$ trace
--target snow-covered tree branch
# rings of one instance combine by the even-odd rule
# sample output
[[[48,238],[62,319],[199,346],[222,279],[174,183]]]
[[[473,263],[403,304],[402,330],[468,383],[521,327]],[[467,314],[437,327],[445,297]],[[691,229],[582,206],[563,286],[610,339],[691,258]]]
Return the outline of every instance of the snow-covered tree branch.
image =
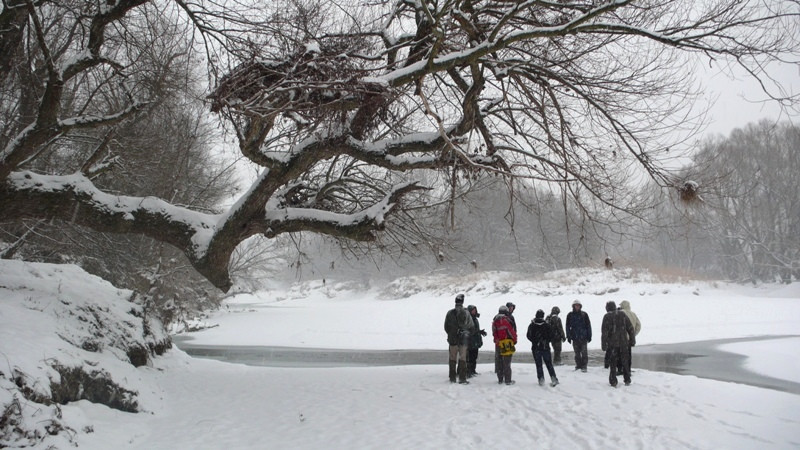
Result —
[[[692,75],[693,58],[741,66],[764,83],[767,96],[795,108],[797,98],[770,87],[762,68],[772,61],[797,61],[800,11],[796,1],[695,2],[462,0],[373,2],[294,1],[198,3],[163,0],[119,0],[88,5],[70,0],[27,1],[8,0],[0,14],[0,210],[6,218],[61,220],[103,231],[144,235],[178,248],[201,274],[223,291],[230,288],[229,259],[239,243],[257,234],[272,238],[284,233],[314,232],[352,240],[372,240],[391,223],[391,216],[424,202],[421,195],[447,197],[462,183],[487,175],[520,178],[561,191],[578,202],[593,201],[631,213],[644,206],[633,201],[631,181],[646,175],[664,187],[681,187],[684,181],[670,171],[669,158],[675,158],[675,130],[696,131],[703,113],[692,109],[700,92]],[[109,130],[161,106],[158,84],[143,75],[160,69],[142,64],[143,59],[168,66],[181,51],[166,51],[169,57],[149,59],[151,44],[159,39],[154,16],[175,24],[173,32],[198,38],[186,59],[197,66],[201,53],[215,84],[206,97],[217,121],[237,137],[240,154],[260,168],[260,174],[228,210],[212,212],[173,201],[109,189],[110,180],[124,177],[103,161],[111,161]],[[66,153],[83,155],[75,167],[36,164]],[[74,150],[88,131],[96,145],[84,154]],[[440,173],[429,187],[416,182],[422,170]],[[155,144],[148,149],[156,155],[162,150]]]

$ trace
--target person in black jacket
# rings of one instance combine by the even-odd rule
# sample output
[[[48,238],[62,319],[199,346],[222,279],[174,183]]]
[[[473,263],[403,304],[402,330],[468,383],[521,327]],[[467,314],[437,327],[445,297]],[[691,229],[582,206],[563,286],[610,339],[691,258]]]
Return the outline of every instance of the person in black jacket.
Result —
[[[550,343],[552,339],[552,331],[550,326],[544,319],[544,313],[541,309],[536,312],[535,317],[529,326],[527,332],[527,337],[532,343],[532,350],[537,372],[537,376],[539,385],[544,385],[545,381],[543,370],[543,362],[546,366],[551,380],[551,386],[555,387],[559,383],[551,360]]]
[[[473,321],[474,327],[469,341],[467,353],[467,376],[471,378],[479,373],[476,372],[477,359],[479,351],[483,344],[482,337],[488,335],[485,330],[480,329],[478,317],[481,317],[475,305],[470,305],[466,308],[470,314]]]
[[[557,306],[552,306],[551,313],[545,320],[550,326],[552,333],[552,337],[551,341],[553,352],[553,363],[555,366],[562,365],[561,355],[562,347],[562,343],[566,341],[566,337],[561,319],[558,315],[561,309]]]
[[[508,317],[516,333],[517,327],[515,319],[513,315],[514,311],[515,311],[516,305],[512,302],[507,302],[506,305],[509,311]]]
[[[566,321],[566,340],[573,345],[575,363],[576,365],[575,370],[580,370],[587,372],[588,359],[587,344],[592,340],[592,332],[590,320],[588,314],[582,310],[582,305],[579,300],[575,300],[572,304],[573,311],[567,314]]]

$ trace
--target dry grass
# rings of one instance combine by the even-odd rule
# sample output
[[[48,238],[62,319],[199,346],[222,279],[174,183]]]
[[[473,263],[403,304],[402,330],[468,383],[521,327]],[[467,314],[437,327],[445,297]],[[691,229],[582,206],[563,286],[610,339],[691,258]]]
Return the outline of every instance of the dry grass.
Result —
[[[636,268],[631,270],[636,274],[635,278],[642,278],[646,277],[655,282],[670,284],[676,283],[678,284],[690,281],[709,281],[709,278],[692,272],[688,270],[672,266],[667,266],[649,262],[637,262],[633,264]]]

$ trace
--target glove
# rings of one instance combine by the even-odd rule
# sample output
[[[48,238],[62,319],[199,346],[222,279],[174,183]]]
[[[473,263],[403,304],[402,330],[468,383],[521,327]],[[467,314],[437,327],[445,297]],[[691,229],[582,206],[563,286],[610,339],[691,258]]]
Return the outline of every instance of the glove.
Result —
[[[483,336],[487,336],[487,332],[485,330],[481,330],[480,333]]]
[[[632,347],[636,345],[635,339],[632,339],[630,342],[630,346]]]
[[[565,342],[566,340],[566,338],[562,338],[562,342]]]

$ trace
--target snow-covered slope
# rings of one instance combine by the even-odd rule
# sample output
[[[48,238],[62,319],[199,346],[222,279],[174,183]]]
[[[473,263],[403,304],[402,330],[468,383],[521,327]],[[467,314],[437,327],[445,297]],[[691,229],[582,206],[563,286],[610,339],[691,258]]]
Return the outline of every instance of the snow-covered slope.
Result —
[[[102,279],[88,274],[76,266],[30,263],[18,261],[0,261],[0,384],[0,446],[36,442],[46,435],[62,432],[69,427],[60,420],[59,404],[85,399],[125,411],[141,410],[137,393],[147,387],[134,367],[147,364],[153,353],[162,353],[170,343],[159,322],[146,318],[141,306],[131,302],[132,292],[118,289]]]

